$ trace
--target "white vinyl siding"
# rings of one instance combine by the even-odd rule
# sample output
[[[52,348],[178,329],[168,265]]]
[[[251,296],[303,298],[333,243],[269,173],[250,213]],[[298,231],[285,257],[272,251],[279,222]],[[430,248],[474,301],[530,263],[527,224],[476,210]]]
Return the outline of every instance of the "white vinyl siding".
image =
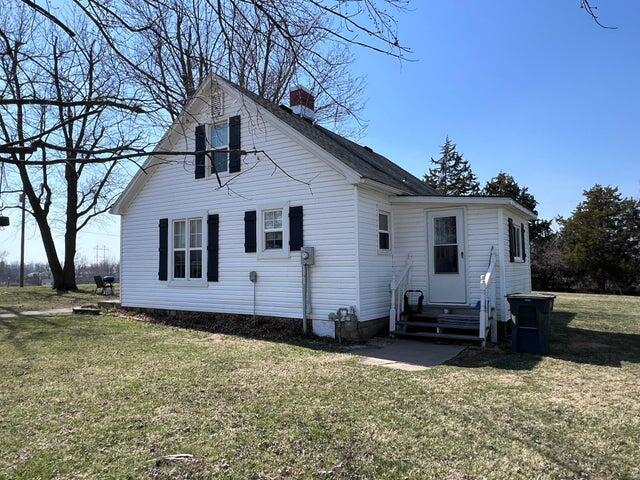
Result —
[[[392,218],[388,195],[365,187],[357,187],[357,193],[359,276],[360,305],[358,314],[360,320],[371,320],[379,318],[388,317],[389,311],[390,293],[389,288],[392,272],[392,255],[387,254],[392,252],[394,241],[393,228],[395,218]],[[391,249],[387,251],[380,250],[379,245],[380,222],[379,214],[385,212],[389,214],[390,242]]]
[[[506,288],[505,294],[512,293],[527,293],[531,291],[531,275],[528,221],[524,218],[519,216],[512,212],[505,209],[503,216],[503,222],[501,227],[505,233],[504,238],[505,264]],[[516,257],[514,262],[510,262],[509,253],[508,218],[513,220],[514,227],[518,227],[517,232],[518,238],[521,239],[520,229],[523,224],[525,228],[525,243],[521,247],[521,251],[526,252],[526,257],[524,261],[520,258]]]
[[[300,253],[295,251],[285,257],[265,258],[244,252],[244,211],[257,210],[258,227],[261,223],[260,208],[265,205],[302,205],[304,209],[304,235],[306,243],[316,248],[315,264],[310,270],[312,315],[315,330],[327,325],[327,315],[341,307],[356,305],[356,260],[355,219],[353,207],[353,187],[343,177],[308,149],[275,126],[263,112],[257,120],[251,120],[243,102],[226,95],[225,116],[242,115],[241,136],[246,149],[265,150],[291,178],[280,171],[262,155],[243,157],[242,173],[230,182],[230,188],[218,189],[214,177],[205,182],[195,181],[192,164],[166,163],[153,168],[145,184],[122,217],[122,302],[124,306],[211,312],[253,314],[253,291],[248,272],[257,271],[256,298],[257,315],[300,318],[302,314]],[[188,218],[195,208],[219,215],[219,283],[205,283],[205,288],[173,288],[166,282],[158,281],[158,218]],[[207,123],[209,109],[203,104],[201,113],[194,112],[193,123],[185,126],[184,133],[177,131],[168,139],[173,149],[181,151],[193,149],[193,132],[196,122]],[[288,220],[288,208],[283,211],[283,220]],[[311,188],[295,179],[311,182]],[[288,251],[287,233],[285,230],[285,246]]]
[[[465,252],[467,293],[468,305],[475,306],[480,298],[480,276],[486,273],[492,245],[498,262],[495,278],[498,301],[498,319],[505,315],[500,300],[500,270],[499,265],[504,259],[499,256],[498,207],[465,205]],[[394,229],[393,268],[395,272],[400,272],[406,262],[408,255],[412,255],[412,277],[411,286],[424,292],[426,298],[428,298],[428,272],[427,227],[426,212],[430,207],[426,205],[396,204],[393,208]],[[458,207],[455,205],[436,204],[430,208],[438,209]]]

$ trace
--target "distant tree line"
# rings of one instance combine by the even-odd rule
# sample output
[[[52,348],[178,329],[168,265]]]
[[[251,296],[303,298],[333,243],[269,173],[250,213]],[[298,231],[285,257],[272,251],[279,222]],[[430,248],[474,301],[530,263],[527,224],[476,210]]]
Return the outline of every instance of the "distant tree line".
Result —
[[[585,291],[603,293],[640,293],[640,199],[622,197],[617,187],[597,185],[583,192],[583,198],[568,218],[540,219],[530,222],[531,261],[533,288],[537,290],[574,291]],[[537,215],[537,201],[527,188],[518,184],[514,177],[501,171],[482,188],[468,161],[457,150],[457,146],[447,137],[437,159],[431,158],[431,165],[424,177],[424,181],[443,195],[484,195],[510,197]],[[553,219],[559,228],[554,230]]]
[[[78,284],[94,284],[93,275],[113,275],[118,283],[119,279],[119,273],[120,269],[119,262],[108,259],[92,263],[82,258],[76,259],[76,278]],[[52,281],[53,277],[49,265],[45,262],[31,262],[25,264],[25,285],[37,285],[46,284]],[[0,251],[0,285],[15,285],[19,284],[20,272],[20,266],[19,261],[7,262],[7,253]]]

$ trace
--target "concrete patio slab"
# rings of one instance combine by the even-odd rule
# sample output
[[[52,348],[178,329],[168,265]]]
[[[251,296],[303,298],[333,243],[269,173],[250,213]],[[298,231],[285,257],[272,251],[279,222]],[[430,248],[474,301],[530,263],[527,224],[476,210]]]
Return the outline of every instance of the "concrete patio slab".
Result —
[[[443,363],[461,353],[467,347],[462,345],[432,343],[401,339],[381,346],[366,347],[352,353],[362,357],[361,364],[370,365],[409,371],[420,371]]]

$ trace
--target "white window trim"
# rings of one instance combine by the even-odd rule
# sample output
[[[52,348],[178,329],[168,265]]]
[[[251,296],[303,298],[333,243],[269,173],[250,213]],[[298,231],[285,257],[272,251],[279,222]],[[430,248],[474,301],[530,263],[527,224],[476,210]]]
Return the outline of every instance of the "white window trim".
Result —
[[[208,149],[214,149],[212,142],[212,136],[213,126],[219,124],[227,122],[227,144],[225,148],[229,151],[230,131],[229,117],[225,118],[222,118],[207,125],[206,132],[207,138],[206,138]],[[205,178],[211,180],[217,180],[216,175],[211,170],[211,166],[213,158],[213,152],[211,155],[207,155],[205,162]],[[229,171],[230,159],[230,155],[228,152],[227,157],[227,170],[223,172],[218,172],[218,176],[221,178],[228,177],[231,175]]]
[[[193,214],[177,215],[169,218],[168,247],[168,280],[167,285],[170,287],[208,287],[207,274],[207,246],[208,244],[207,213],[198,212]],[[173,259],[174,247],[174,223],[178,221],[186,221],[186,225],[185,252],[189,250],[188,245],[189,227],[188,220],[199,219],[202,221],[202,278],[189,279],[189,254],[187,253],[185,257],[185,268],[186,278],[174,278],[174,263]]]
[[[273,259],[290,258],[289,231],[289,208],[290,202],[282,204],[265,204],[261,205],[256,208],[258,226],[257,224],[257,259]],[[282,212],[283,249],[279,249],[265,250],[264,245],[265,230],[264,227],[264,211],[279,210],[280,208]]]
[[[392,251],[393,246],[392,241],[392,216],[390,212],[382,209],[377,209],[376,222],[377,227],[376,230],[376,241],[378,254],[383,255],[390,255]],[[387,233],[389,237],[389,249],[382,249],[380,246],[380,233]],[[379,215],[386,215],[388,219],[388,230],[386,231],[380,229],[379,220]]]

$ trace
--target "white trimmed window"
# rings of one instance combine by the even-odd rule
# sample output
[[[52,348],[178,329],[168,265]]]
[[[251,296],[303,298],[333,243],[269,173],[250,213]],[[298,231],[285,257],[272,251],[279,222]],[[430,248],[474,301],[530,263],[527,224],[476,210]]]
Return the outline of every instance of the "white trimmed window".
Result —
[[[514,245],[513,243],[514,259],[517,260],[522,260],[523,256],[522,255],[522,236],[521,227],[518,225],[513,225],[513,237]]]
[[[173,278],[179,280],[198,279],[202,279],[203,275],[202,261],[203,257],[202,246],[202,218],[190,218],[192,219],[173,220],[173,253],[172,258],[173,274]]]
[[[380,251],[386,252],[390,251],[390,215],[388,212],[380,211],[378,213],[378,247]]]
[[[263,234],[262,242],[264,251],[275,250],[283,250],[284,242],[283,213],[283,209],[262,210]]]
[[[213,153],[213,163],[210,167],[210,174],[215,176],[215,172],[224,173],[228,171],[229,155],[228,151],[229,147],[229,129],[228,120],[213,124],[211,127],[211,141],[212,149],[217,150],[224,150]]]

